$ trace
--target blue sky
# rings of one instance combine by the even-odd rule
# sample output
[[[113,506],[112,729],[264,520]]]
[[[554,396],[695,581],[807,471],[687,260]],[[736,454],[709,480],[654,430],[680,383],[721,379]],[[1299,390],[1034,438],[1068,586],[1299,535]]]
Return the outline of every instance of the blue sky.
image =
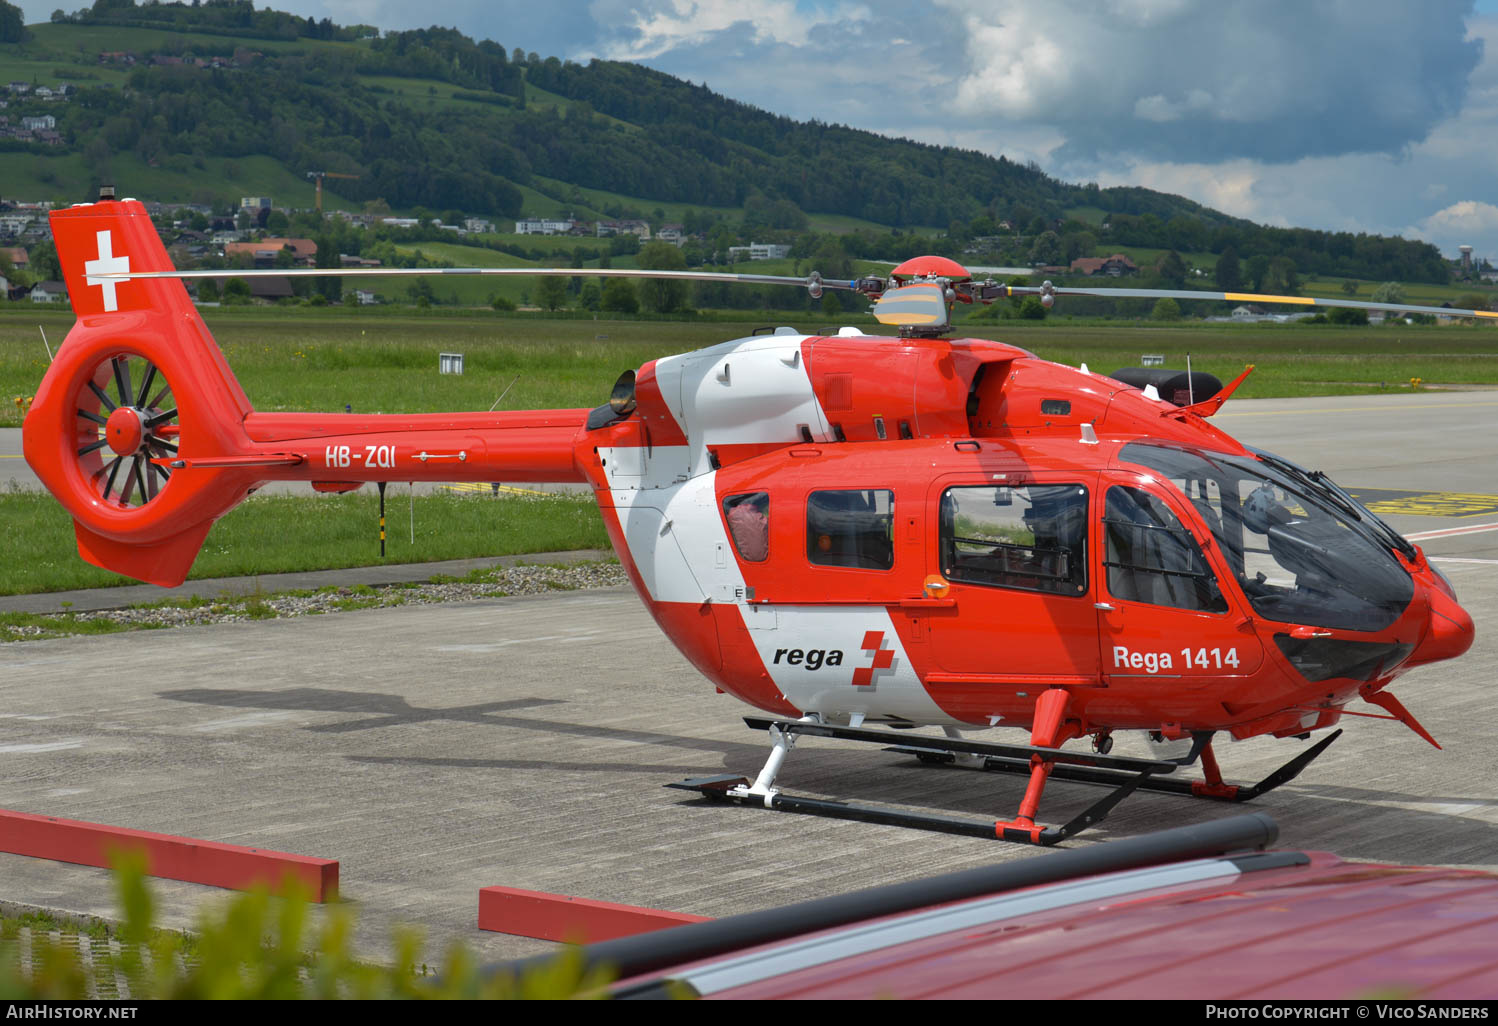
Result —
[[[505,0],[283,0],[271,6],[342,23],[366,22],[388,30],[437,23],[550,57],[633,59],[769,110],[1033,161],[1063,180],[1142,185],[1181,194],[1262,223],[1396,234],[1429,239],[1451,255],[1462,242],[1498,263],[1498,0],[1075,0],[1065,5],[1019,0],[753,0],[552,0],[543,4]],[[45,20],[57,0],[26,0],[28,21]]]

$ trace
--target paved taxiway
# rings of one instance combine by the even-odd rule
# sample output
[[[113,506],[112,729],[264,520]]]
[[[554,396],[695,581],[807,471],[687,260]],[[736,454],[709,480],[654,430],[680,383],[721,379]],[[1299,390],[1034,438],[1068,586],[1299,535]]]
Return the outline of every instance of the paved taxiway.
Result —
[[[341,859],[344,894],[360,917],[360,947],[379,956],[394,923],[417,923],[437,950],[460,939],[489,959],[531,953],[549,945],[475,930],[478,888],[500,884],[716,916],[1036,854],[1034,849],[910,830],[707,805],[661,785],[686,776],[758,770],[765,736],[741,725],[747,708],[709,687],[670,646],[630,592],[599,591],[4,645],[0,653],[0,807]],[[1462,660],[1410,672],[1393,689],[1446,748],[1438,752],[1396,723],[1346,717],[1346,734],[1299,778],[1249,806],[1277,817],[1283,845],[1334,851],[1351,858],[1498,868],[1498,775],[1490,746],[1498,716],[1490,689],[1498,656],[1498,530],[1428,540],[1478,626],[1478,642]],[[1452,393],[1230,403],[1218,421],[1227,430],[1360,488],[1480,495],[1498,493],[1498,394]],[[919,765],[868,746],[808,739],[793,752],[779,781],[791,792],[911,805],[976,819],[1011,814],[1023,787],[1020,778]],[[113,910],[106,872],[0,854],[0,900],[102,916]],[[1233,813],[1238,807],[1138,793],[1072,846]],[[1221,746],[1223,770],[1233,780],[1256,780],[1301,750],[1300,742],[1259,740]],[[213,889],[161,880],[155,886],[167,921],[184,926]],[[1065,821],[1102,793],[1089,785],[1052,782],[1041,810],[1050,822]],[[1406,533],[1498,523],[1498,515],[1434,516],[1413,511],[1388,517]]]

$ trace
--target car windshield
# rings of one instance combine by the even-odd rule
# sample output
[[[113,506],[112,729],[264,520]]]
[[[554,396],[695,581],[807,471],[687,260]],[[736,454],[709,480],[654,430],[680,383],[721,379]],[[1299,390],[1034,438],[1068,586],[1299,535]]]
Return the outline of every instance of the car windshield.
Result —
[[[1119,459],[1158,471],[1181,491],[1216,538],[1222,555],[1256,613],[1270,620],[1359,631],[1379,631],[1396,621],[1413,597],[1413,580],[1390,550],[1407,548],[1409,544],[1322,475],[1315,475],[1267,453],[1256,453],[1258,460],[1147,443],[1131,443],[1123,448]]]

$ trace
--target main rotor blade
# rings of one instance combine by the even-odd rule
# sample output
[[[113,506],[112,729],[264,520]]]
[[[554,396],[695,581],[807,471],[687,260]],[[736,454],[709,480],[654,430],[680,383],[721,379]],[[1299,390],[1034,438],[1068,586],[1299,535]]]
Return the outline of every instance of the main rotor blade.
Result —
[[[1445,316],[1493,318],[1498,320],[1498,311],[1484,311],[1406,304],[1396,304],[1344,299],[1230,292],[1112,288],[1085,288],[1043,285],[1039,286],[1007,286],[1009,293],[1016,296],[1043,295],[1107,298],[1168,298],[1182,300],[1202,300],[1224,302],[1280,304],[1328,308],[1334,307],[1380,311],[1423,313]]]
[[[382,268],[211,269],[134,272],[92,276],[96,279],[123,280],[160,278],[183,279],[216,279],[266,277],[403,277],[435,275],[482,276],[544,276],[633,278],[663,280],[693,280],[797,286],[811,290],[824,289],[855,290],[856,282],[849,280],[824,280],[816,273],[804,277],[711,272],[609,268],[454,267],[448,268]]]

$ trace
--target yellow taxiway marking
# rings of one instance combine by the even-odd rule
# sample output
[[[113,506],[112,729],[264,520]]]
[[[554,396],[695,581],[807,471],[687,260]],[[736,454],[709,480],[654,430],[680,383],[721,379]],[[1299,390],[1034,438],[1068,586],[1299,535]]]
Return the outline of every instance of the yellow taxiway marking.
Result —
[[[1459,518],[1498,514],[1498,495],[1492,494],[1362,488],[1350,489],[1354,497],[1371,511],[1380,515],[1405,515]]]
[[[492,492],[496,490],[493,485],[479,482],[442,485],[442,489],[458,492]],[[546,496],[553,493],[504,485],[499,485],[496,491],[514,494],[537,496]]]

